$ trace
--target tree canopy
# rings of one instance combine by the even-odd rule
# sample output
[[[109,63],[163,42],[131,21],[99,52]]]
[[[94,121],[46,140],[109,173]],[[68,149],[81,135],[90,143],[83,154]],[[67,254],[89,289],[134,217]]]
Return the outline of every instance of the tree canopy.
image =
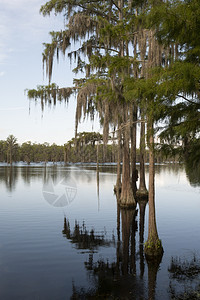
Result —
[[[42,110],[45,104],[56,104],[57,99],[67,101],[72,93],[76,92],[77,100],[75,123],[75,131],[77,137],[78,125],[84,117],[89,116],[93,119],[97,114],[103,127],[103,135],[104,145],[108,140],[110,129],[117,135],[118,145],[118,166],[116,190],[121,192],[119,199],[120,207],[136,207],[136,129],[139,122],[141,129],[140,143],[141,157],[140,164],[144,166],[144,147],[145,123],[147,128],[147,142],[149,149],[149,232],[145,250],[149,256],[162,255],[163,251],[161,242],[158,237],[155,214],[154,190],[155,134],[160,137],[160,142],[157,146],[157,150],[164,149],[165,154],[177,152],[186,160],[200,163],[200,154],[193,151],[200,143],[200,79],[200,40],[199,36],[200,20],[200,4],[198,0],[173,0],[169,1],[155,0],[144,1],[130,0],[106,0],[102,2],[82,0],[52,0],[41,6],[41,11],[45,17],[53,12],[57,14],[62,13],[65,21],[64,30],[50,33],[51,43],[44,43],[43,62],[49,81],[49,86],[28,91],[28,97],[36,100],[40,97]],[[76,66],[72,72],[84,75],[74,81],[73,87],[61,89],[51,82],[54,59],[59,59],[60,53],[67,55],[70,61],[74,60]],[[122,153],[122,177],[120,171],[120,157]]]
[[[199,135],[200,129],[200,39],[199,35],[200,21],[199,13],[200,11],[200,5],[199,1],[193,0],[191,1],[172,1],[162,2],[147,12],[149,26],[155,28],[157,37],[160,43],[167,45],[174,43],[176,46],[177,57],[173,64],[169,63],[165,68],[156,72],[154,79],[157,96],[162,99],[163,107],[163,118],[166,123],[161,136],[164,140],[171,144],[175,143],[177,149],[181,147],[183,151],[184,156],[195,163],[200,160],[199,152],[195,150],[197,145],[200,145]],[[178,143],[180,147],[177,147]]]
[[[46,68],[46,73],[51,81],[54,59],[58,60],[60,53],[67,54],[69,59],[75,61],[76,65],[73,71],[78,74],[83,73],[84,77],[74,81],[74,86],[67,88],[59,88],[56,84],[52,84],[28,91],[28,97],[34,99],[41,99],[42,110],[45,104],[56,104],[56,101],[68,100],[73,92],[77,92],[76,129],[82,117],[89,114],[93,118],[95,111],[99,114],[104,130],[105,142],[108,135],[108,124],[117,126],[118,122],[123,123],[122,116],[115,112],[123,109],[123,102],[136,102],[158,121],[162,120],[166,123],[161,138],[167,142],[177,146],[180,141],[182,146],[186,141],[198,138],[199,127],[200,123],[199,119],[199,85],[200,71],[199,64],[200,60],[199,17],[200,6],[198,0],[176,1],[105,1],[101,2],[52,0],[43,5],[40,11],[44,16],[52,14],[63,14],[66,24],[63,30],[56,32],[50,32],[51,43],[44,43],[43,63]]]

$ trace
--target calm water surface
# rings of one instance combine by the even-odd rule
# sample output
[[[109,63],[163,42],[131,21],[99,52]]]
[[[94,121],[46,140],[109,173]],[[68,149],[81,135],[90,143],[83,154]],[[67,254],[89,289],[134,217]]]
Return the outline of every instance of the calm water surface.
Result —
[[[102,299],[171,299],[169,290],[170,282],[179,288],[183,285],[172,281],[168,270],[172,257],[181,257],[189,259],[195,254],[199,258],[200,250],[199,234],[200,230],[200,188],[198,184],[190,184],[183,168],[178,166],[156,166],[156,210],[158,231],[165,251],[160,265],[153,268],[146,263],[143,253],[143,243],[147,238],[148,214],[148,203],[144,202],[138,204],[136,210],[121,211],[117,208],[116,199],[113,193],[113,186],[116,180],[116,166],[105,166],[100,168],[99,185],[97,181],[95,166],[69,166],[17,165],[12,167],[1,165],[0,172],[0,299]]]

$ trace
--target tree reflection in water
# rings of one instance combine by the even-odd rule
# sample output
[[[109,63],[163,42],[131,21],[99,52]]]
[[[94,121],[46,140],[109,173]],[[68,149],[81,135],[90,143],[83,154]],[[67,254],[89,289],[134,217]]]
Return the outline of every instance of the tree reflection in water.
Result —
[[[19,175],[19,169],[15,167],[11,166],[13,165],[9,165],[1,168],[0,177],[0,182],[3,182],[5,185],[8,192],[13,192],[15,190],[17,181],[18,181]]]
[[[148,201],[147,199],[140,199],[139,203],[138,201],[139,207],[140,218],[139,227],[139,245],[140,263],[140,278],[143,278],[145,265],[144,253],[143,249],[144,239],[144,231],[145,219],[145,215],[146,205]]]
[[[187,162],[185,166],[185,168],[186,174],[189,180],[190,185],[194,187],[199,187],[200,185],[200,162],[197,164],[192,164],[194,163]]]
[[[103,233],[99,234],[95,234],[95,232],[93,229],[89,231],[88,232],[84,223],[80,226],[76,221],[75,224],[73,231],[71,231],[70,226],[69,220],[66,219],[66,216],[64,219],[64,228],[62,232],[65,237],[72,243],[75,244],[76,248],[79,249],[83,249],[94,250],[101,246],[108,246],[115,242],[113,241],[107,241],[105,238]]]
[[[138,231],[137,216],[137,209],[121,209],[118,205],[117,210],[117,243],[114,239],[110,240],[105,239],[105,234],[96,234],[94,230],[87,231],[85,224],[81,226],[76,222],[72,231],[71,232],[69,220],[64,219],[64,227],[63,232],[64,236],[74,244],[75,244],[77,249],[86,249],[90,250],[88,259],[85,263],[85,267],[92,280],[92,287],[87,289],[81,287],[77,287],[75,282],[73,285],[73,293],[70,299],[140,299],[155,299],[156,278],[159,267],[160,261],[154,261],[148,262],[148,296],[145,287],[145,280],[143,279],[145,264],[143,249],[144,235],[144,230],[145,210],[147,202],[142,200],[139,203],[140,214],[139,233],[139,253],[136,253],[136,232]],[[94,251],[103,246],[110,246],[115,244],[116,248],[116,256],[112,261],[101,259],[95,261],[94,256]],[[139,258],[139,277],[137,274],[136,262]]]

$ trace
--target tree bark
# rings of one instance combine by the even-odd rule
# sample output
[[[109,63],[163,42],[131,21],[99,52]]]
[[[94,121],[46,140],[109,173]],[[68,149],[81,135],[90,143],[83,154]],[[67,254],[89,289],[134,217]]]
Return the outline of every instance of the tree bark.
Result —
[[[153,124],[153,120],[149,120],[149,129],[148,127],[149,135],[149,215],[148,234],[148,238],[146,243],[145,244],[145,249],[144,249],[147,259],[151,259],[155,257],[162,256],[163,254],[163,249],[161,241],[159,240],[156,223],[155,202],[155,174],[154,153],[154,141]]]
[[[140,198],[147,198],[148,196],[148,192],[146,187],[145,176],[145,123],[143,122],[141,122],[140,135],[140,175],[139,184],[139,188],[137,192],[137,197]]]
[[[158,236],[156,223],[155,206],[155,174],[154,155],[154,142],[153,131],[152,133],[153,127],[151,123],[149,128],[150,132],[149,141],[150,148],[149,149],[149,222],[148,235],[150,236],[154,236],[157,240]]]
[[[138,179],[138,173],[136,167],[136,131],[137,111],[137,107],[135,104],[133,108],[131,108],[130,119],[131,123],[132,121],[131,128],[131,157],[132,175],[132,186],[134,197],[136,196],[137,187],[136,183]]]
[[[117,195],[117,199],[118,201],[120,197],[119,196],[121,192],[121,185],[122,187],[121,178],[121,129],[119,128],[118,127],[117,136],[118,143],[117,148],[117,179],[115,187],[114,185],[114,190]]]
[[[122,177],[122,189],[120,201],[120,206],[123,207],[136,207],[136,203],[131,185],[130,178],[130,162],[129,143],[129,136],[130,138],[129,130],[129,126],[127,126],[128,116],[128,108],[126,104],[124,107],[124,118],[123,137],[123,158]]]
[[[97,141],[97,149],[96,147],[97,151],[96,155],[97,157],[96,169],[97,181],[97,189],[98,203],[98,211],[99,209],[99,141]]]

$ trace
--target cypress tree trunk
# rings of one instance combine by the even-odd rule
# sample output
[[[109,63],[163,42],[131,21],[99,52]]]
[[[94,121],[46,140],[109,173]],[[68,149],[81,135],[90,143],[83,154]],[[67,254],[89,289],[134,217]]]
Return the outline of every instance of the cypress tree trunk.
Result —
[[[129,126],[127,126],[128,114],[128,108],[126,104],[124,107],[124,125],[125,123],[123,130],[123,158],[122,177],[122,189],[120,201],[120,206],[123,207],[136,207],[136,203],[131,185],[130,178],[130,162],[129,143],[129,139],[130,135],[129,131]]]
[[[97,141],[96,154],[97,159],[96,162],[96,166],[97,180],[97,190],[98,202],[99,200],[99,141]]]
[[[96,153],[96,157],[97,169],[99,172],[99,141],[97,141]]]
[[[122,129],[118,128],[117,135],[118,144],[117,147],[118,151],[117,152],[117,178],[116,185],[114,187],[114,191],[117,195],[117,200],[119,200],[119,196],[121,191],[121,185],[122,187],[121,180],[121,130]]]
[[[147,198],[148,196],[148,192],[146,187],[145,176],[145,123],[143,122],[141,122],[140,135],[140,175],[139,184],[139,188],[137,192],[137,197],[140,198]]]
[[[161,240],[159,240],[156,223],[155,204],[155,175],[154,154],[154,142],[153,125],[153,121],[149,119],[149,215],[148,234],[148,238],[145,244],[145,247],[144,251],[147,259],[150,259],[164,255],[163,254],[163,249],[162,245]]]
[[[123,159],[122,180],[122,190],[120,200],[120,206],[123,207],[135,207],[136,205],[135,199],[133,193],[130,180],[130,160],[129,145],[130,133],[129,126],[127,126],[128,119],[130,121],[128,117],[128,106],[125,102],[123,108],[122,106],[123,112],[123,126],[124,124],[123,133]],[[122,0],[118,0],[119,14],[119,20],[123,22],[123,13],[124,1]],[[121,40],[120,49],[120,56],[124,58],[124,42],[125,41]],[[124,73],[126,74],[128,69],[124,69]]]
[[[132,123],[133,122],[131,126],[131,157],[132,175],[132,186],[134,197],[136,196],[137,187],[136,182],[138,178],[138,173],[136,167],[136,130],[137,112],[137,106],[135,105],[134,104],[133,111],[131,107],[130,119]]]

